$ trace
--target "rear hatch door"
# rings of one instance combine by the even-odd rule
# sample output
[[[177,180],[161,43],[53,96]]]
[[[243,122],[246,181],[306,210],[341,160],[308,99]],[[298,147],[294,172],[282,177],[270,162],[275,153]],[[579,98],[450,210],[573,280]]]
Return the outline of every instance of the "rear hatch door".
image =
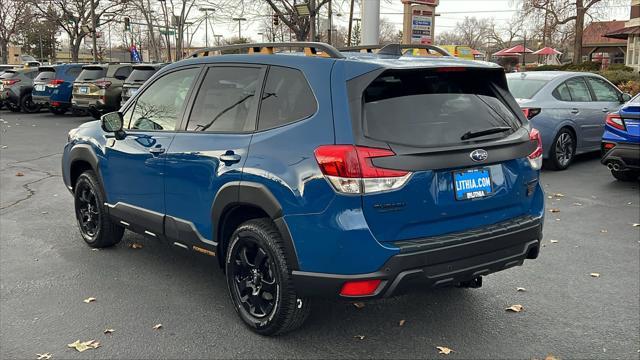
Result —
[[[52,67],[40,67],[38,74],[35,78],[33,82],[33,90],[32,94],[36,96],[49,96],[51,92],[52,88],[46,86],[51,81],[56,79],[56,68]]]
[[[373,166],[412,172],[411,176],[404,186],[397,190],[362,195],[363,210],[370,229],[379,241],[387,242],[421,238],[468,230],[522,216],[527,213],[532,200],[527,191],[537,180],[537,171],[531,168],[527,156],[537,147],[529,138],[529,125],[515,101],[508,92],[502,69],[442,68],[438,69],[403,69],[383,71],[360,91],[361,98],[357,101],[350,100],[357,145],[391,149],[396,155],[371,159]],[[358,80],[349,90],[350,97],[357,93],[363,82]]]
[[[101,80],[106,76],[107,69],[103,66],[84,66],[82,70],[74,82],[73,87],[73,91],[72,93],[74,97],[90,97],[102,95],[102,89],[95,84],[96,81]]]

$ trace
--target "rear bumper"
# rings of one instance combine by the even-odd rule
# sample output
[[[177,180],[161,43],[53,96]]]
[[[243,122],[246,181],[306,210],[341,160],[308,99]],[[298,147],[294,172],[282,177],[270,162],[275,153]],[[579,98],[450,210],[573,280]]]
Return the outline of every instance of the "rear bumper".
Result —
[[[430,238],[395,242],[401,251],[389,259],[377,272],[354,275],[343,275],[316,273],[292,271],[295,287],[302,296],[340,297],[350,299],[368,299],[388,297],[419,288],[452,286],[485,275],[523,264],[525,259],[535,259],[538,255],[542,233],[543,221],[541,217],[525,216],[479,229]],[[347,281],[381,279],[382,281],[376,290],[371,296],[355,297],[346,297],[338,295],[342,287]]]
[[[602,164],[606,165],[611,162],[616,162],[621,165],[626,169],[640,169],[640,144],[628,143],[614,143],[616,144],[611,150],[603,150],[601,161]],[[605,141],[608,143],[613,143],[610,141]]]
[[[86,110],[93,109],[102,110],[106,108],[105,102],[100,97],[84,98],[79,98],[73,95],[72,100],[72,105],[76,108]]]
[[[47,105],[49,104],[50,96],[46,95],[38,95],[32,94],[32,101],[36,104],[43,105]]]

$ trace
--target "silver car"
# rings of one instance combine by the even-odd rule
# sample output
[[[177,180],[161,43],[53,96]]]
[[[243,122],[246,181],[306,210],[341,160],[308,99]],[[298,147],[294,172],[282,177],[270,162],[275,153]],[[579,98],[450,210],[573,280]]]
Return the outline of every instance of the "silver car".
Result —
[[[631,98],[629,94],[624,94],[606,79],[596,74],[580,72],[542,71],[506,74],[509,88],[532,125],[541,133],[544,151],[544,162],[546,169],[563,170],[567,168],[577,154],[599,150],[607,113],[618,110],[620,106]]]

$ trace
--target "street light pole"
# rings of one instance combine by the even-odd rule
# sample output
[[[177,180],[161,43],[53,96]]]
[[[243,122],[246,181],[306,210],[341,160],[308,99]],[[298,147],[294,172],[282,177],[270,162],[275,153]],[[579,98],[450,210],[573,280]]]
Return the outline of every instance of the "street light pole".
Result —
[[[204,7],[199,9],[199,10],[205,12],[205,41],[206,47],[209,47],[208,36],[208,31],[209,15],[209,11],[214,12],[216,11],[216,9],[208,7]]]
[[[241,23],[242,21],[246,21],[246,18],[240,17],[236,18],[234,18],[231,20],[238,21],[238,38],[240,42],[242,38],[241,33]]]
[[[161,5],[163,12],[165,23],[165,38],[167,45],[167,54],[168,62],[172,62],[171,50],[171,46],[170,41],[168,16],[167,15],[166,0],[158,0],[161,4]]]
[[[96,38],[97,36],[95,8],[95,0],[91,0],[90,5],[91,16],[92,24],[92,38],[93,58],[93,62],[97,62],[98,57],[97,56],[97,42]]]

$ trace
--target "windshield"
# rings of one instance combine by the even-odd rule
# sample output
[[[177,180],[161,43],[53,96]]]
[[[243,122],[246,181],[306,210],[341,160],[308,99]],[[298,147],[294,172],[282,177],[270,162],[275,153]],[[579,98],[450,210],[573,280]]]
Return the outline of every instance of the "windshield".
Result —
[[[391,143],[422,147],[432,147],[459,144],[467,140],[465,134],[506,127],[508,130],[477,137],[470,141],[488,140],[506,136],[521,126],[519,119],[509,107],[504,103],[492,82],[492,77],[479,72],[470,71],[454,72],[440,72],[432,70],[411,71],[389,70],[372,82],[364,93],[363,126],[364,135],[370,138]]]
[[[532,99],[548,82],[548,80],[519,78],[514,78],[508,77],[507,80],[510,91],[515,98],[520,99]]]
[[[126,82],[143,82],[147,80],[155,73],[155,69],[134,69],[132,72],[126,80]]]
[[[76,80],[77,81],[91,81],[96,80],[102,78],[106,75],[106,69],[102,68],[97,68],[94,67],[90,68],[84,68],[78,76]]]

